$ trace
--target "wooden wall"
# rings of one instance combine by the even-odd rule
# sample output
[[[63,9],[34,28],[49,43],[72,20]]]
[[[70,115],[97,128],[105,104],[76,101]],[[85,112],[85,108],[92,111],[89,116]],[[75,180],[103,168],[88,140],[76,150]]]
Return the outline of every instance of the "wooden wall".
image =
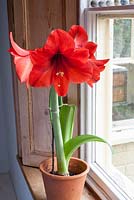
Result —
[[[15,41],[22,47],[27,49],[31,49],[43,46],[51,30],[57,28],[61,28],[65,30],[69,29],[71,25],[78,23],[78,16],[79,0],[8,0],[8,9],[9,27],[9,31],[12,31],[14,36]],[[46,157],[50,156],[51,148],[51,129],[48,108],[48,100],[49,88],[45,88],[39,89],[33,88],[27,89],[25,85],[20,84],[16,77],[16,73],[14,71],[14,64],[13,66],[13,72],[14,94],[14,98],[16,118],[17,135],[18,143],[18,150],[19,154],[22,158],[23,164],[28,165],[34,166],[38,166],[41,161]],[[70,103],[74,103],[79,107],[79,89],[77,85],[72,85],[69,90],[67,101]],[[78,117],[79,109],[78,107],[76,118],[75,128],[74,130],[75,134],[78,134]]]

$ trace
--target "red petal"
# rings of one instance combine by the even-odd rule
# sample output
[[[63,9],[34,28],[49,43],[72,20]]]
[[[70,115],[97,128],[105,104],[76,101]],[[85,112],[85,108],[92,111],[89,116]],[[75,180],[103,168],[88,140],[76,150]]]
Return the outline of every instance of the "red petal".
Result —
[[[29,75],[33,66],[30,58],[30,51],[25,50],[19,47],[14,41],[12,35],[12,33],[10,33],[10,38],[12,46],[13,47],[9,49],[9,51],[14,57],[14,62],[16,67],[16,71],[19,79],[20,79],[21,82],[27,82],[28,85],[28,83]]]
[[[44,47],[45,49],[50,51],[52,54],[56,54],[57,52],[64,53],[64,52],[69,50],[73,51],[75,45],[73,40],[71,36],[66,32],[60,29],[55,29],[57,30],[52,31],[48,38],[46,43]]]
[[[85,82],[90,75],[91,72],[88,66],[86,65],[85,65],[88,61],[88,50],[84,48],[80,48],[82,49],[77,49],[72,53],[73,54],[69,56],[65,55],[65,57],[62,61],[62,66],[64,67],[62,71],[66,69],[65,73],[69,78],[71,82],[79,83],[84,82]]]
[[[45,70],[43,67],[38,66],[34,66],[30,74],[29,83],[31,86],[38,87],[47,87],[51,85],[52,83],[52,75],[53,69],[52,65],[51,67],[47,67]]]
[[[77,70],[73,68],[70,68],[69,72],[70,80],[71,82],[78,83],[82,83],[87,81],[87,78],[88,80],[91,76],[92,78],[92,74],[90,69],[88,68],[84,68],[81,70],[82,69],[77,69]]]
[[[64,65],[63,59],[62,59],[58,61],[60,61],[60,62],[55,62],[54,61],[53,66],[51,62],[50,61],[50,65],[43,67],[38,66],[34,66],[32,72],[30,74],[30,78],[29,82],[31,86],[38,87],[46,87],[52,85],[54,85],[55,89],[59,96],[64,96],[66,95],[68,90],[69,80],[67,73],[66,68]],[[59,72],[63,73],[63,76],[59,74],[61,73]]]
[[[89,59],[88,66],[92,68],[92,77],[90,77],[87,81],[87,82],[92,88],[93,84],[93,83],[98,82],[96,81],[100,80],[100,72],[104,70],[105,68],[104,64],[106,64],[109,60],[108,59],[104,60],[93,60]]]
[[[88,38],[87,32],[86,32],[84,28],[78,25],[74,25],[70,28],[69,33],[73,38],[75,43],[75,47],[78,48],[84,47],[86,45]]]
[[[95,75],[94,75],[90,78],[88,79],[87,84],[91,87],[93,87],[93,83],[95,83],[100,80],[100,74],[97,75],[97,73],[95,78]]]
[[[53,83],[55,90],[59,96],[66,96],[68,91],[69,81],[68,75],[69,74],[65,73],[66,68],[65,70],[65,65],[64,68],[64,75],[62,76],[59,75],[58,77],[56,73],[56,68],[54,68],[55,70],[53,72]]]
[[[78,64],[77,62],[75,66],[75,63],[71,62],[68,62],[63,65],[66,66],[66,69],[68,69],[68,75],[70,82],[79,83],[86,82],[88,78],[92,76],[92,69],[90,68],[89,67],[87,64],[82,65],[78,65]]]
[[[49,51],[42,48],[38,49],[35,49],[37,50],[30,52],[31,58],[33,65],[42,66],[48,66],[50,62],[50,60],[52,56],[52,55]]]
[[[85,49],[86,47],[89,51],[89,58],[95,59],[93,58],[95,58],[94,55],[95,51],[96,53],[97,44],[96,44],[93,42],[89,42],[85,45]]]
[[[13,53],[17,52],[15,53],[21,56],[25,56],[29,55],[29,51],[27,50],[25,50],[21,48],[14,42],[12,32],[10,32],[10,40],[13,48],[12,48],[8,50]]]
[[[75,49],[75,51],[70,55],[68,55],[68,60],[70,61],[69,64],[75,66],[80,65],[78,66],[83,65],[87,63],[89,54],[87,49],[83,48],[79,48],[81,49]],[[65,55],[66,57],[66,54]]]
[[[91,60],[91,62],[95,63],[99,69],[100,72],[104,70],[105,68],[105,66],[104,66],[109,60],[110,59],[106,59],[102,60]],[[89,60],[90,62],[90,59]]]
[[[28,82],[30,72],[31,72],[33,66],[31,61],[30,56],[21,57],[19,56],[15,56],[14,58],[14,62],[16,66],[16,72],[18,76],[18,78],[19,78],[21,82]]]
[[[54,80],[53,84],[55,89],[58,94],[58,96],[66,96],[68,91],[69,83],[69,82],[68,78],[64,75],[63,77],[61,76],[55,76],[53,82]]]
[[[58,61],[57,59],[57,62],[54,63],[53,70],[54,68],[53,72],[53,76],[52,74],[53,79],[52,84],[54,85],[55,89],[59,96],[66,96],[67,94],[69,84],[70,80],[69,80],[70,78],[68,74],[68,66],[66,66],[66,59],[63,58],[65,57],[61,57]]]

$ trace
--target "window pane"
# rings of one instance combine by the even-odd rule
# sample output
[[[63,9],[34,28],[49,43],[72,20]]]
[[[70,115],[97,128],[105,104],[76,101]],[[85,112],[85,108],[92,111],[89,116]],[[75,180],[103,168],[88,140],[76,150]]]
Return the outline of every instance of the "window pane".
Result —
[[[114,58],[123,57],[130,57],[131,55],[131,26],[132,20],[130,19],[114,19],[113,26],[114,31],[113,34],[114,34],[113,37],[114,37],[113,44],[113,56]]]
[[[127,193],[130,188],[129,195],[134,198],[134,143],[134,57],[133,53],[134,49],[134,18],[128,18],[124,17],[120,18],[112,17],[114,18],[108,18],[108,16],[105,18],[99,15],[97,19],[97,39],[98,47],[97,56],[99,59],[105,57],[110,58],[110,66],[103,72],[101,76],[101,80],[97,83],[96,96],[96,134],[110,141],[113,149],[113,154],[109,151],[107,146],[103,144],[96,144],[96,161],[114,180],[126,193]]]
[[[134,153],[134,88],[133,90],[134,84],[134,63],[130,61],[126,63],[120,60],[119,64],[117,60],[113,68],[113,99],[112,110],[113,132],[114,144],[113,146],[114,152],[112,161],[114,166],[126,176],[134,183],[134,157],[132,156]],[[113,24],[114,28],[113,43],[114,58],[118,56],[121,57],[130,57],[131,53],[131,45],[132,19],[115,19]]]

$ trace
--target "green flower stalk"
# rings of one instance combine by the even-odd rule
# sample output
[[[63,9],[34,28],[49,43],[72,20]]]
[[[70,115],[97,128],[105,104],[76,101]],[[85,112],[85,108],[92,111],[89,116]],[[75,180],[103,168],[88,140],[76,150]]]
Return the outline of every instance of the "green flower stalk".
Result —
[[[55,91],[54,87],[51,87],[50,92],[49,100],[50,112],[50,116],[53,129],[54,133],[55,142],[56,146],[57,165],[58,174],[63,175],[68,175],[68,168],[66,162],[64,151],[63,139],[62,138],[62,133],[60,121],[59,110],[59,102],[57,93]]]
[[[55,91],[54,87],[51,87],[50,92],[49,100],[50,112],[50,116],[54,137],[56,150],[57,164],[57,173],[60,175],[65,175],[63,176],[69,175],[68,168],[69,162],[72,155],[81,145],[86,143],[88,142],[92,142],[94,141],[107,143],[106,141],[101,138],[94,135],[81,135],[74,137],[72,135],[74,123],[74,115],[76,108],[74,105],[63,104],[60,103],[59,98],[56,92]],[[59,103],[60,105],[60,110],[59,107]]]

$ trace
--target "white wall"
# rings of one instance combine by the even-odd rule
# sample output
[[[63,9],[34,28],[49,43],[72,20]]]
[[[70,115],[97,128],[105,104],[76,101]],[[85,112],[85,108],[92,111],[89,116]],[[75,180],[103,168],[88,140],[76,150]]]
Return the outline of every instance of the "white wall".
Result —
[[[30,192],[29,192],[28,188],[16,159],[17,151],[16,136],[15,119],[14,106],[13,99],[12,82],[11,69],[10,56],[8,52],[7,51],[9,48],[9,42],[8,38],[9,38],[8,30],[7,9],[6,0],[0,0],[0,172],[5,172],[9,171],[11,178],[16,194],[18,200],[33,200],[33,199]]]

